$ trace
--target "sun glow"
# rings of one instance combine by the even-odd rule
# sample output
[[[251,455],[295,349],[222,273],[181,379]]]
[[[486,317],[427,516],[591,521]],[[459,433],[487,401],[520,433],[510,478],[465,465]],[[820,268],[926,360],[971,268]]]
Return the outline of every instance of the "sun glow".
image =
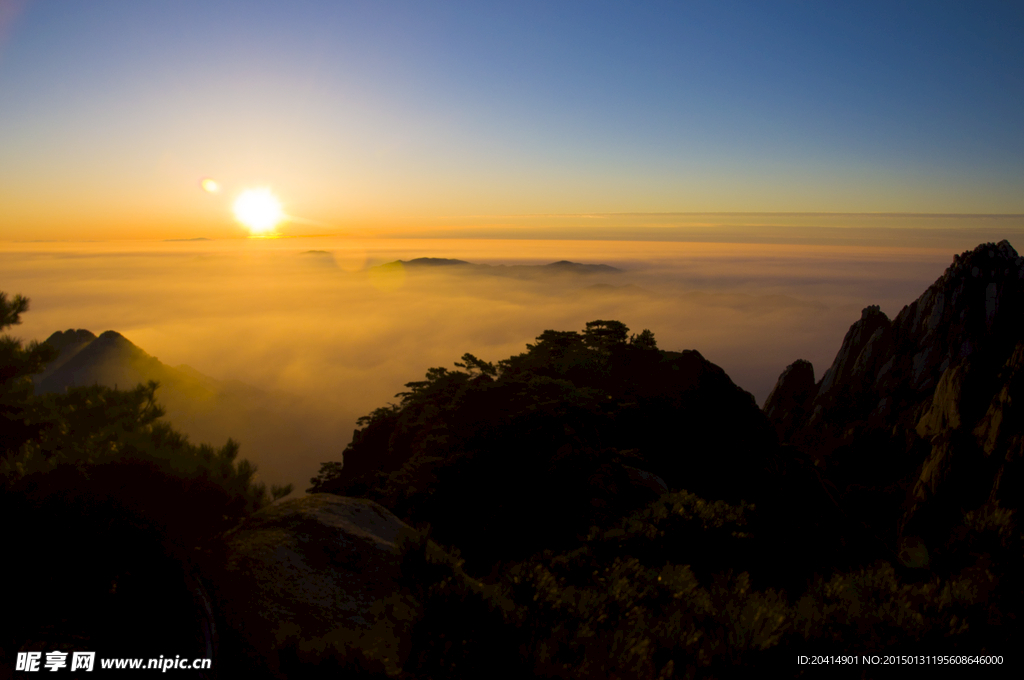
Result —
[[[243,192],[234,203],[233,210],[236,219],[249,229],[252,236],[268,236],[273,234],[275,227],[285,218],[280,203],[268,189],[254,189]]]

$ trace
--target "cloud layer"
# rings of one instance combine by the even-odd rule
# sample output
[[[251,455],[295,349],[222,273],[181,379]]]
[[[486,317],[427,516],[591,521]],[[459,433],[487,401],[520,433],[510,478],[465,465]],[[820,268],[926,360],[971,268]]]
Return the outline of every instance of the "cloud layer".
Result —
[[[917,297],[947,267],[955,252],[945,249],[798,245],[574,241],[281,239],[181,242],[7,244],[1,254],[5,292],[26,294],[33,304],[13,334],[24,339],[44,339],[57,330],[82,327],[97,333],[114,329],[167,365],[185,364],[219,380],[239,380],[259,388],[291,395],[293,429],[279,436],[257,431],[240,420],[194,433],[193,437],[235,437],[269,482],[293,482],[302,490],[323,460],[339,460],[357,418],[386,403],[432,366],[451,366],[466,351],[493,362],[519,352],[545,329],[579,330],[591,319],[618,319],[635,331],[652,329],[662,349],[697,349],[762,402],[785,366],[800,357],[812,361],[818,377],[831,362],[847,329],[867,304],[879,304],[890,316]],[[450,257],[484,264],[537,265],[562,260],[613,265],[622,271],[586,275],[465,271],[459,268],[373,268],[381,263],[418,257]]]

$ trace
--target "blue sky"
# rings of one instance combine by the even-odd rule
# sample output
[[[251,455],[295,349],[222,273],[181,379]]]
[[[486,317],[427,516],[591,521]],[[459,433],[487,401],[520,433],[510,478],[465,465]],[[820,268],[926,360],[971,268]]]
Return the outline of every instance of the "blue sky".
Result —
[[[705,211],[1024,212],[1024,4],[1007,2],[827,3],[797,2],[191,2],[0,0],[0,203],[0,231],[97,234],[131,226],[157,234],[187,223],[209,227],[231,218],[194,189],[198,179],[211,175],[229,187],[272,186],[290,212],[337,226],[465,215]]]

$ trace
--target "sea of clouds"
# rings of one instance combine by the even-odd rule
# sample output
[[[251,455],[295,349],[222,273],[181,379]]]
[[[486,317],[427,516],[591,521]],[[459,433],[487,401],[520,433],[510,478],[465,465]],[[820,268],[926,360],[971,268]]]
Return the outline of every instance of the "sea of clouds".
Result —
[[[661,349],[697,349],[763,403],[783,368],[798,358],[812,361],[818,378],[833,359],[848,328],[866,305],[877,304],[892,317],[942,274],[960,248],[918,246],[824,245],[573,240],[432,239],[349,239],[328,237],[254,240],[8,243],[0,250],[4,279],[0,289],[30,297],[31,309],[11,334],[26,340],[43,340],[56,330],[84,328],[97,334],[112,329],[171,367],[184,364],[219,380],[235,380],[288,396],[290,428],[278,436],[236,430],[240,421],[200,433],[220,445],[229,435],[242,443],[242,454],[259,465],[265,482],[293,482],[301,492],[322,461],[339,460],[358,418],[395,399],[407,381],[420,380],[430,366],[452,367],[465,351],[492,362],[520,352],[545,329],[581,330],[588,320],[619,319],[634,332],[652,329]],[[512,265],[541,265],[561,260],[614,266],[621,271],[583,275],[544,273],[542,269],[507,269]],[[382,263],[423,257],[457,258],[493,268],[375,268]]]

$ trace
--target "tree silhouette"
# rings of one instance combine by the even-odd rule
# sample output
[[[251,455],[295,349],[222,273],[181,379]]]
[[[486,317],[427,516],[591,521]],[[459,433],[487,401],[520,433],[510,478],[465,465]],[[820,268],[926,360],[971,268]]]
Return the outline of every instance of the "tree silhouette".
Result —
[[[606,353],[617,347],[625,344],[628,336],[629,327],[618,321],[597,320],[586,323],[586,328],[583,334],[584,342],[589,348]]]
[[[5,333],[0,339],[0,457],[15,451],[26,442],[40,433],[42,426],[33,422],[33,412],[28,402],[32,394],[32,385],[30,376],[43,370],[45,363],[56,358],[57,352],[53,347],[33,341],[25,349],[20,341]],[[17,294],[9,301],[5,293],[0,292],[0,331],[21,323],[20,315],[29,309],[29,299]]]

